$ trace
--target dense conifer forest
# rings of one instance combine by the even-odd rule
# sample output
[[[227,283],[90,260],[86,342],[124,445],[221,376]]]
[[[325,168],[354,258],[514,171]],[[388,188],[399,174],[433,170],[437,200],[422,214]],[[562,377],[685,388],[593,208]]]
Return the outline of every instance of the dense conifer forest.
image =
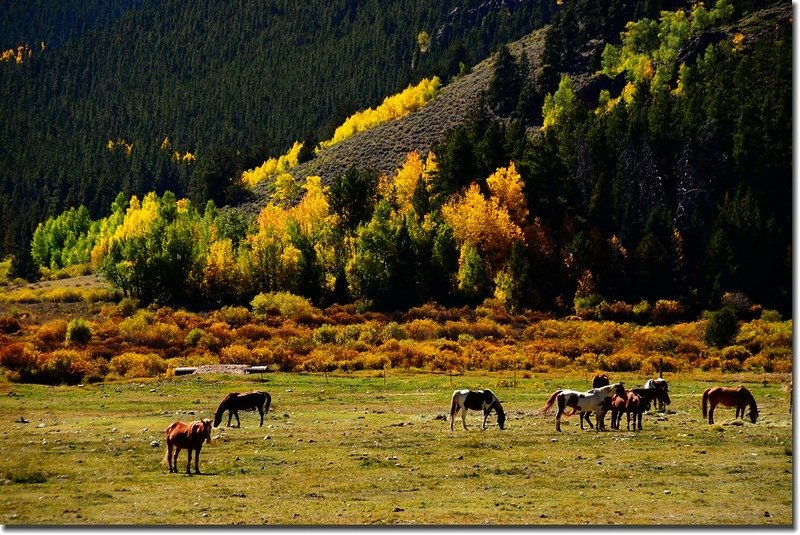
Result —
[[[425,2],[234,5],[109,4],[104,17],[90,17],[75,7],[77,29],[54,50],[33,46],[21,60],[0,63],[0,82],[13,98],[2,103],[0,218],[6,253],[13,252],[19,273],[89,263],[126,294],[149,301],[209,306],[248,303],[259,293],[289,291],[321,304],[356,302],[365,309],[400,310],[431,300],[447,305],[476,304],[493,297],[510,310],[532,309],[626,321],[658,301],[665,315],[677,320],[719,306],[723,296],[791,312],[792,8],[782,3],[724,0],[706,4],[676,1],[577,0],[561,2]],[[355,112],[404,100],[383,98],[425,81],[428,99],[437,97],[437,79],[446,87],[484,58],[491,58],[492,75],[476,106],[422,153],[411,152],[392,174],[354,163],[332,177],[298,173],[337,137],[337,126],[384,112]],[[250,197],[245,171],[256,169],[272,155],[274,173],[259,180],[270,195],[253,217],[235,208]],[[512,53],[511,42],[539,27],[537,54]],[[48,29],[52,14],[31,26]]]

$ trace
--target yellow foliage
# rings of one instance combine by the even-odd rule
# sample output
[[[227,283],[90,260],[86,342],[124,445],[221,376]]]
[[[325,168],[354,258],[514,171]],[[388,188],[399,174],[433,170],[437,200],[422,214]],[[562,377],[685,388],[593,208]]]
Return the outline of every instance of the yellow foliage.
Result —
[[[283,172],[278,175],[275,179],[275,191],[272,198],[277,202],[288,202],[293,200],[300,192],[300,187],[293,175],[289,173]]]
[[[505,168],[498,168],[495,173],[488,177],[487,181],[492,197],[497,199],[498,203],[507,210],[513,221],[520,227],[524,225],[528,214],[528,210],[523,190],[523,182],[520,175],[517,171],[513,161]]]
[[[91,254],[92,262],[96,264],[109,250],[114,242],[142,236],[148,232],[152,224],[158,217],[158,200],[155,192],[147,193],[141,203],[136,196],[132,196],[123,222],[109,236],[103,229]]]
[[[398,170],[394,180],[394,185],[396,192],[399,211],[401,214],[411,209],[411,200],[419,181],[423,178],[423,174],[425,167],[421,158],[418,152],[412,151],[407,156],[401,168]]]
[[[15,63],[20,64],[27,59],[29,59],[33,54],[32,50],[28,44],[18,45],[16,48],[10,48],[0,53],[0,61],[15,61]],[[44,50],[44,42],[42,42],[42,50]]]
[[[434,76],[430,79],[424,79],[415,86],[409,85],[403,92],[388,97],[376,108],[369,108],[351,116],[335,130],[333,137],[329,140],[320,143],[320,149],[325,149],[354,135],[386,122],[400,118],[420,108],[435,97],[441,86],[440,78]]]
[[[206,285],[218,287],[232,292],[237,288],[238,269],[231,239],[226,238],[221,240],[213,242],[210,247],[203,270],[204,282]]]
[[[133,147],[133,143],[127,143],[123,138],[119,138],[115,140],[109,139],[106,145],[106,147],[109,152],[113,152],[115,150],[122,150],[126,156],[130,156],[132,152]]]
[[[520,228],[512,219],[507,208],[499,203],[498,198],[494,197],[487,199],[481,194],[477,184],[473,183],[463,195],[450,200],[442,209],[442,216],[453,229],[455,238],[459,245],[466,243],[471,243],[476,246],[484,257],[488,259],[491,265],[497,267],[508,257],[514,241],[522,239],[522,232]]]
[[[744,35],[741,33],[736,33],[732,39],[732,50],[737,53],[742,51],[744,47]]]
[[[303,146],[303,142],[295,142],[287,153],[277,158],[271,158],[267,160],[260,166],[242,173],[242,182],[250,188],[254,187],[258,183],[280,173],[285,173],[298,165],[299,154]]]

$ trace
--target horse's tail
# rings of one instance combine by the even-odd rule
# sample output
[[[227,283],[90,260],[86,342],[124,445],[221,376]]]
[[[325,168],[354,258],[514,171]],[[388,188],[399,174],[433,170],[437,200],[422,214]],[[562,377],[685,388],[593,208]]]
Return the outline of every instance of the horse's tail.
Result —
[[[703,392],[702,401],[702,410],[703,418],[706,418],[708,409],[707,410],[708,401],[708,397],[710,389],[711,388],[707,389]]]
[[[458,406],[457,396],[459,392],[458,391],[454,391],[452,396],[450,414],[450,420],[454,419],[459,407]]]
[[[562,391],[562,389],[557,389],[551,396],[545,405],[540,409],[539,413],[542,415],[546,414],[550,409],[555,401],[557,397]]]

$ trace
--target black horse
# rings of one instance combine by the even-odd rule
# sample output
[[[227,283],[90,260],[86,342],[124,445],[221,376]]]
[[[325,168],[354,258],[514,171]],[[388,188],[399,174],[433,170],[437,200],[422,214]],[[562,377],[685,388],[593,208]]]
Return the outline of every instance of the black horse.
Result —
[[[230,393],[221,402],[216,411],[213,425],[217,428],[220,424],[225,411],[229,411],[228,428],[231,424],[231,418],[235,416],[237,423],[237,427],[240,427],[240,423],[238,411],[243,410],[247,411],[258,410],[261,418],[260,426],[263,426],[263,422],[264,414],[268,412],[271,402],[271,395],[266,392],[255,391],[247,393]]]

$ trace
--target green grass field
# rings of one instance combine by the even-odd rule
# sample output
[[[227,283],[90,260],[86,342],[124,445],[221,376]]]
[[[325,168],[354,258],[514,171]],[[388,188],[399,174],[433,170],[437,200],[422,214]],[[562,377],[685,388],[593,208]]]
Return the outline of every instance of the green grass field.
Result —
[[[792,423],[785,386],[789,376],[733,375],[669,375],[672,402],[666,414],[647,413],[640,432],[612,431],[580,431],[577,416],[564,421],[562,434],[555,431],[553,416],[538,416],[538,410],[557,386],[586,390],[586,376],[550,374],[472,373],[460,376],[390,372],[345,375],[281,374],[258,376],[208,375],[66,387],[0,383],[0,411],[5,425],[0,440],[0,475],[4,481],[0,501],[0,523],[7,525],[71,524],[170,525],[174,524],[319,525],[349,524],[672,525],[792,525]],[[215,428],[213,442],[203,447],[200,464],[203,475],[169,474],[164,463],[164,429],[173,421],[210,417],[225,392],[261,389],[271,392],[274,406],[259,429],[257,413],[241,413],[242,428]],[[469,430],[450,431],[446,417],[453,388],[493,388],[509,413],[506,431],[498,430],[493,414],[487,431],[481,431],[479,412],[468,415]],[[762,412],[757,425],[734,420],[733,409],[718,408],[715,426],[704,423],[700,409],[701,392],[713,384],[741,384],[753,391]],[[644,383],[641,375],[613,374],[631,388]],[[187,457],[182,451],[178,467],[184,471]]]

